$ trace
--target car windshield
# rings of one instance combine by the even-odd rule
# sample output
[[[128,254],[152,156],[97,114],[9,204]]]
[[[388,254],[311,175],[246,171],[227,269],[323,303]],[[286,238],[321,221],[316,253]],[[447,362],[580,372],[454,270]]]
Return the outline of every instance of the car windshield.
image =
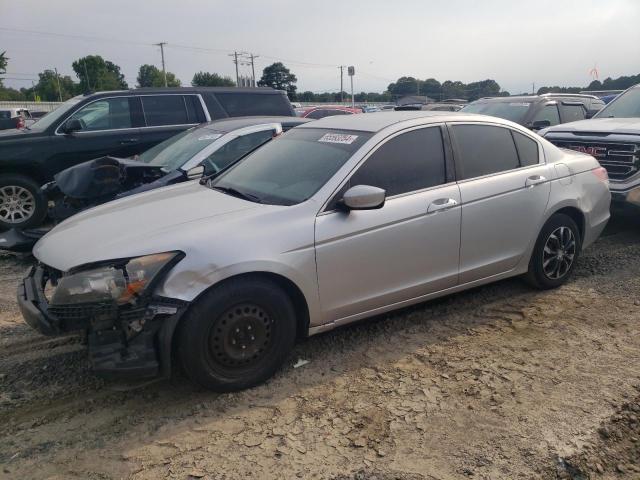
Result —
[[[225,174],[209,182],[210,187],[231,194],[263,203],[282,205],[294,205],[306,200],[316,193],[359,148],[373,135],[367,132],[310,128],[297,128],[268,143],[248,156]]]
[[[640,118],[640,88],[634,88],[627,91],[614,100],[594,116],[594,118]]]
[[[0,111],[0,119],[10,119],[11,117],[11,112],[9,111]]]
[[[68,100],[60,105],[54,110],[48,113],[32,124],[28,128],[32,130],[45,130],[66,114],[70,112],[70,110],[84,98],[81,94]]]
[[[168,171],[175,171],[212,143],[221,137],[225,133],[219,131],[207,128],[194,128],[180,133],[162,142],[141,154],[138,160],[151,165],[161,166]]]
[[[467,113],[476,113],[485,115],[489,115],[521,123],[531,104],[530,102],[501,102],[474,102],[464,107],[459,111]]]

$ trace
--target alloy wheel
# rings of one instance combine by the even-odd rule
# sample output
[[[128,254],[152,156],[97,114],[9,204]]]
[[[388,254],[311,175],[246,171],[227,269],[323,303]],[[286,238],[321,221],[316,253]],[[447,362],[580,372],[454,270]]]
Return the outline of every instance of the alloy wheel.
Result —
[[[23,187],[14,185],[0,187],[0,220],[9,224],[16,224],[25,222],[33,216],[36,206],[36,202],[32,193],[27,189]]]
[[[542,258],[544,274],[550,279],[559,279],[565,276],[570,270],[574,260],[576,252],[576,241],[573,232],[569,227],[561,226],[554,230],[547,239],[543,252]]]

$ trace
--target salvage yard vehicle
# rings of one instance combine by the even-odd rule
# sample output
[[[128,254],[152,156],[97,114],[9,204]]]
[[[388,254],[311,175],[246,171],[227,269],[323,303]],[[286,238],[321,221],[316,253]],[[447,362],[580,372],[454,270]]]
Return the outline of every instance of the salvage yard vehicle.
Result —
[[[482,98],[463,107],[461,111],[468,113],[476,113],[498,117],[513,121],[533,130],[538,130],[555,125],[582,120],[593,117],[605,105],[604,101],[595,95],[579,94],[564,94],[548,93],[548,94],[525,96],[495,97]]]
[[[612,208],[617,211],[629,211],[636,214],[640,211],[640,83],[626,90],[591,119],[546,129],[539,134],[557,146],[583,152],[593,156],[607,169],[610,180],[610,188],[612,195]]]
[[[533,286],[544,289],[558,287],[569,279],[581,251],[594,242],[608,222],[610,198],[605,171],[592,156],[560,149],[515,123],[485,116],[445,112],[384,112],[373,115],[337,116],[302,125],[271,141],[219,176],[176,185],[111,202],[79,214],[58,225],[33,247],[38,263],[18,287],[18,304],[27,323],[46,335],[85,330],[94,369],[101,374],[169,375],[173,358],[177,358],[190,378],[210,390],[227,391],[249,387],[267,380],[286,359],[297,338],[322,332],[357,320],[513,276],[524,275]]]
[[[35,120],[29,110],[24,108],[14,108],[4,109],[0,109],[0,130],[13,129],[19,129],[24,128],[34,123]]]
[[[330,116],[347,115],[364,113],[361,108],[356,108],[340,106],[317,106],[315,107],[310,107],[300,114],[301,117],[306,118],[317,119],[324,118]]]
[[[294,117],[238,117],[203,124],[178,134],[148,150],[134,160],[111,157],[103,157],[71,167],[56,174],[53,181],[43,185],[42,190],[49,203],[48,219],[57,223],[83,210],[126,196],[194,179],[198,179],[203,175],[217,174],[229,167],[253,150],[285,131],[313,120]],[[0,249],[18,252],[27,252],[50,228],[18,229],[14,228],[0,234]]]
[[[74,97],[26,129],[0,131],[0,228],[25,228],[39,224],[46,214],[47,200],[39,187],[53,178],[54,174],[79,163],[107,155],[124,158],[139,154],[166,139],[197,124],[223,118],[253,115],[295,116],[285,92],[267,88],[204,88],[151,88],[97,93]]]

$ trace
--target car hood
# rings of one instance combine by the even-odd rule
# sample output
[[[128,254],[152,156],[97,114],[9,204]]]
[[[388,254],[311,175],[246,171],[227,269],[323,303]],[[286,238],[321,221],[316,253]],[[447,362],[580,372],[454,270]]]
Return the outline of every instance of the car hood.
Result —
[[[131,257],[174,250],[188,250],[191,245],[202,241],[203,230],[207,235],[230,228],[230,224],[250,215],[263,213],[278,206],[257,204],[215,191],[194,181],[176,185],[120,199],[82,212],[57,225],[34,246],[33,254],[41,262],[62,271],[97,261]],[[191,228],[198,231],[190,235]]]
[[[640,118],[594,118],[592,119],[572,122],[551,127],[544,130],[544,134],[562,132],[578,133],[599,132],[622,134],[631,134],[640,135]]]

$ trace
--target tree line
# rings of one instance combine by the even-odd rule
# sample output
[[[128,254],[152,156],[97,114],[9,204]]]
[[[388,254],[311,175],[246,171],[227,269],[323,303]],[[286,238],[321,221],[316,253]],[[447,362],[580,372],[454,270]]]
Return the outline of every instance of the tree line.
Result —
[[[9,59],[3,51],[0,55],[0,100],[13,100],[64,101],[76,95],[88,92],[128,89],[129,87],[118,65],[97,55],[91,55],[80,58],[72,63],[72,68],[78,80],[75,80],[68,75],[59,75],[53,70],[47,69],[38,74],[38,81],[31,87],[18,89],[8,88],[3,85],[1,75],[6,72]],[[165,87],[165,81],[163,71],[153,65],[146,64],[140,66],[137,77],[137,87]],[[214,73],[201,71],[194,74],[191,82],[191,86],[224,86],[231,87],[236,85],[231,78]],[[166,71],[166,86],[171,87],[181,87],[181,83],[172,72]]]
[[[72,68],[78,80],[66,75],[58,75],[54,70],[48,69],[38,74],[38,81],[32,87],[18,89],[3,87],[1,75],[7,71],[8,59],[4,51],[0,56],[0,100],[29,100],[54,101],[65,100],[79,94],[98,91],[125,89],[129,87],[118,65],[97,55],[91,55],[80,58],[72,63]],[[384,92],[359,92],[354,95],[355,102],[390,102],[407,95],[421,96],[436,101],[448,99],[460,99],[471,101],[484,97],[509,96],[509,92],[503,90],[495,80],[489,79],[468,83],[450,80],[441,82],[433,78],[423,80],[410,76],[403,76],[388,85]],[[337,102],[350,100],[350,94],[346,92],[330,92],[316,93],[311,91],[297,92],[297,77],[282,62],[275,62],[264,69],[258,85],[286,91],[291,101],[314,102]],[[536,93],[576,93],[582,91],[607,90],[618,90],[625,89],[640,82],[640,74],[632,76],[622,76],[615,79],[595,80],[585,87],[542,86]],[[170,87],[181,87],[181,82],[174,73],[167,71],[165,75],[158,67],[150,64],[140,65],[136,80],[138,88],[147,87],[162,87],[166,85]],[[205,71],[196,72],[191,81],[191,86],[209,86],[232,87],[237,84],[229,77]]]

